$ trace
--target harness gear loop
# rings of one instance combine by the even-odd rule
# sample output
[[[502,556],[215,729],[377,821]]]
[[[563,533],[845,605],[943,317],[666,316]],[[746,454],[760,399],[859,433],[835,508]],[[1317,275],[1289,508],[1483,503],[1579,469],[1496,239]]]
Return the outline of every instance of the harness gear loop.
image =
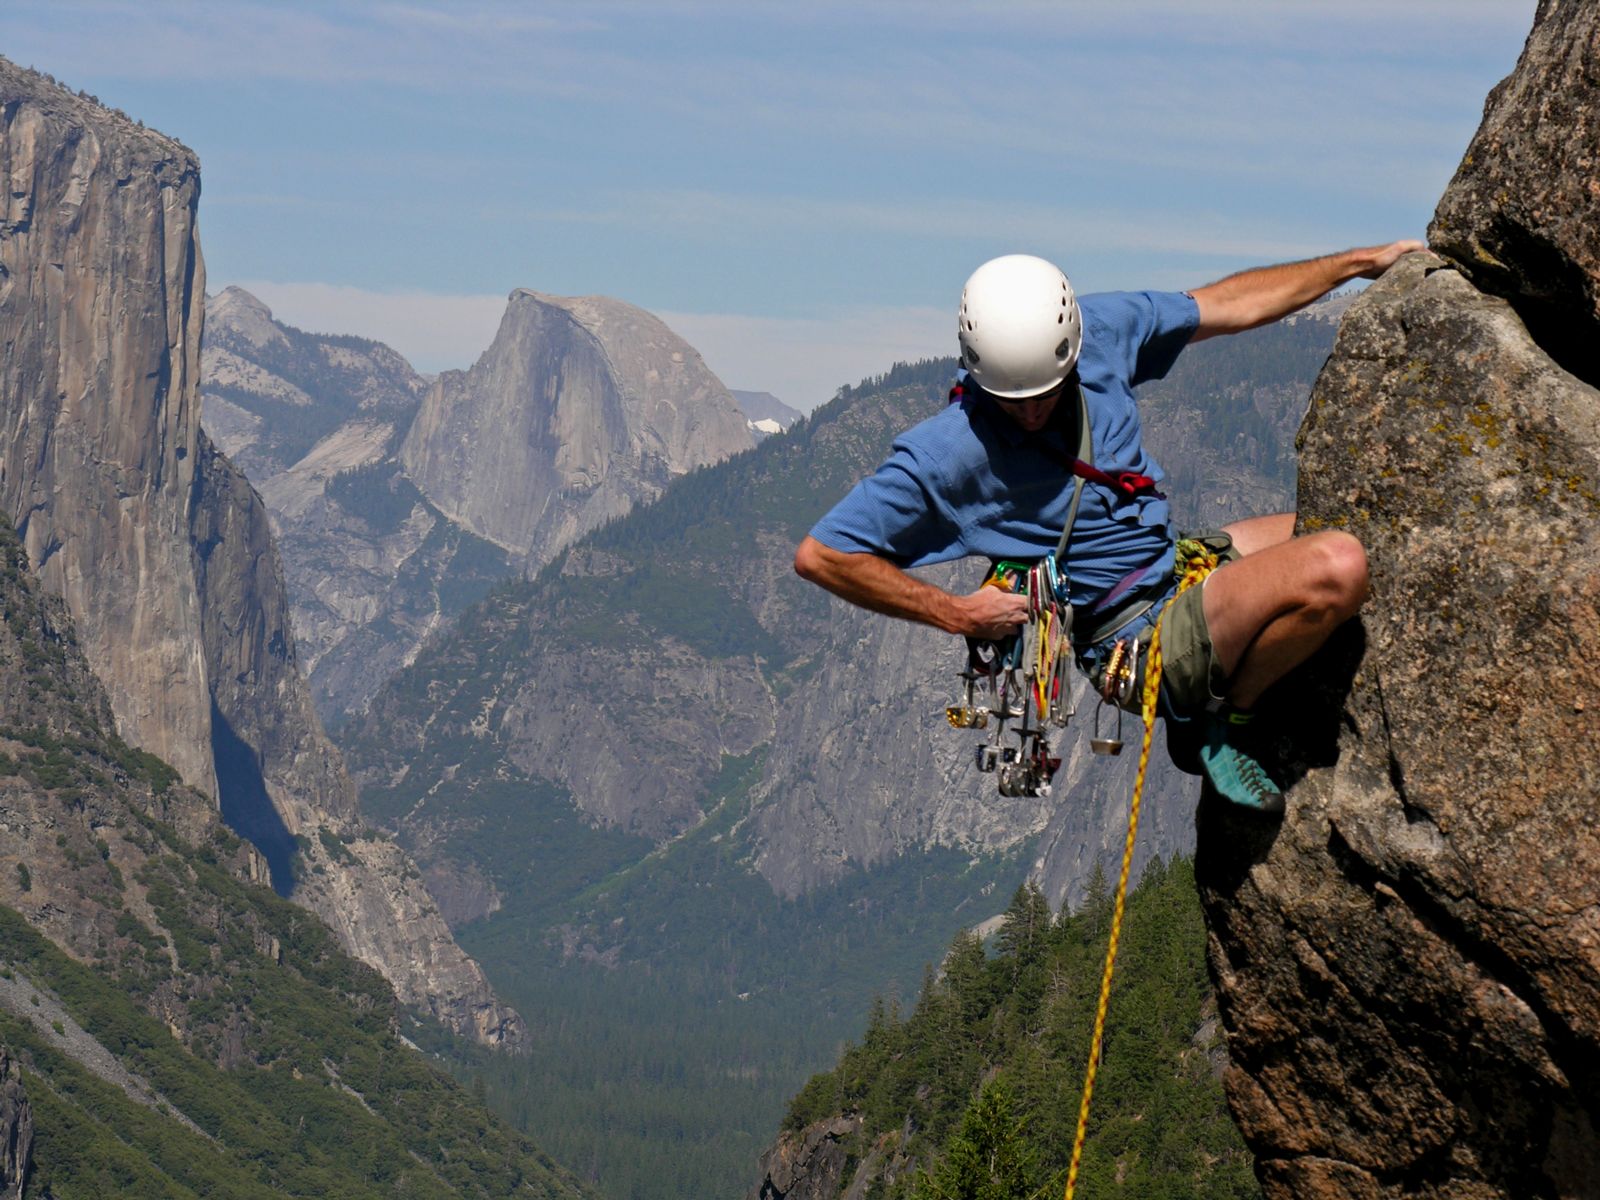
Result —
[[[1142,700],[1143,734],[1139,763],[1131,801],[1128,828],[1114,903],[1113,914],[1078,1119],[1065,1190],[1065,1200],[1073,1200],[1088,1123],[1092,1094],[1099,1062],[1134,847],[1158,701],[1162,664],[1160,641],[1162,622],[1175,599],[1192,585],[1203,580],[1218,564],[1217,555],[1195,539],[1182,539],[1177,545],[1177,558],[1186,564],[1177,589],[1155,624],[1147,652]]]

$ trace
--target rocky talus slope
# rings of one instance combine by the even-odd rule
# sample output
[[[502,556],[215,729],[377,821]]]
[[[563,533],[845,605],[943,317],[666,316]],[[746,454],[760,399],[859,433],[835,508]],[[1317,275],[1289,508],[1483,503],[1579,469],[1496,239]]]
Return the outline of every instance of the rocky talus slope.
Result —
[[[479,970],[455,946],[443,921],[393,844],[364,835],[340,760],[323,733],[299,672],[282,578],[265,511],[247,481],[201,430],[198,380],[204,271],[195,230],[199,165],[186,147],[0,58],[0,172],[8,181],[0,225],[0,495],[45,586],[65,600],[93,669],[106,686],[119,733],[131,743],[159,755],[241,821],[272,830],[286,859],[298,839],[306,881],[298,897],[340,930],[349,949],[384,972],[406,1001],[431,1007],[456,1027],[490,1039],[516,1035],[518,1018],[496,1004]],[[350,850],[335,859],[321,834],[352,837]],[[217,747],[243,747],[219,773]]]
[[[1600,381],[1595,298],[1599,294],[1600,8],[1570,0],[1544,0],[1517,70],[1491,94],[1483,123],[1429,230],[1437,255],[1409,255],[1350,309],[1302,430],[1300,511],[1305,528],[1347,528],[1367,545],[1374,584],[1367,609],[1297,684],[1297,712],[1278,740],[1284,771],[1295,780],[1281,824],[1203,807],[1197,863],[1230,1054],[1229,1097],[1269,1198],[1591,1197],[1600,1185],[1600,705],[1600,536]]]
[[[400,451],[404,467],[428,499],[455,522],[537,564],[575,539],[658,493],[672,478],[751,446],[753,437],[733,398],[690,346],[645,311],[606,297],[560,298],[520,289],[512,293],[496,339],[470,371],[445,371],[430,389]]]
[[[517,558],[444,517],[416,488],[395,456],[429,385],[398,353],[381,343],[354,337],[308,333],[279,322],[259,299],[233,286],[207,301],[202,367],[203,426],[254,484],[271,517],[289,591],[297,650],[320,717],[331,726],[359,710],[387,677],[412,659],[423,639],[516,568]]]

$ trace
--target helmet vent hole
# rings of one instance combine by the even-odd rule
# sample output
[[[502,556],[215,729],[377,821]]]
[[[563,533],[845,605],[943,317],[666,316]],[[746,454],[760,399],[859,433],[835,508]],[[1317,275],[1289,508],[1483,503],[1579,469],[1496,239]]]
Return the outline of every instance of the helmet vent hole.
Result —
[[[1070,338],[1062,341],[1056,349],[1056,358],[1063,359],[1070,353]]]
[[[1064,314],[1058,314],[1058,324],[1064,324]]]
[[[977,365],[981,360],[979,354],[969,346],[966,350],[964,357],[971,365]]]

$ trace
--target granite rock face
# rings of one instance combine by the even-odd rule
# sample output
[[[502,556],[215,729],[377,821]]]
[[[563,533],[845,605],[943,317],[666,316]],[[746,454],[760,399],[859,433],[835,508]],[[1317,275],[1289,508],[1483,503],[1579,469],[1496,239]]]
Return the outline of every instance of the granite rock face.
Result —
[[[286,596],[265,510],[245,479],[201,432],[198,387],[203,269],[195,229],[199,192],[198,162],[183,146],[0,58],[0,172],[6,180],[0,244],[0,495],[45,586],[65,601],[91,668],[106,685],[118,732],[128,741],[169,761],[187,782],[226,804],[215,753],[223,728],[243,746],[260,818],[307,840],[306,866],[342,880],[342,889],[307,889],[301,898],[344,934],[349,949],[384,973],[404,1000],[453,1014],[461,1028],[521,1028],[513,1015],[485,1021],[480,1010],[495,1007],[480,971],[461,953],[419,882],[404,882],[405,902],[396,899],[393,863],[333,857],[318,831],[354,832],[354,793],[312,710],[293,647]]]
[[[425,638],[516,567],[516,558],[445,518],[414,486],[395,456],[429,385],[392,348],[363,338],[309,334],[277,321],[264,303],[236,286],[207,300],[202,382],[204,427],[252,480],[271,517],[292,605],[296,647],[320,717],[331,726],[360,710],[385,678],[410,661]]]
[[[732,397],[691,348],[651,315],[622,302],[601,297],[559,298],[521,289],[512,293],[495,342],[468,372],[445,371],[429,391],[401,449],[401,461],[420,489],[449,519],[537,564],[580,536],[655,495],[675,476],[749,447],[753,438]]]
[[[0,319],[5,356],[0,367],[0,501],[15,520],[38,573],[69,605],[92,666],[106,682],[122,735],[174,764],[196,787],[215,792],[202,618],[188,538],[189,498],[196,481],[199,279],[204,277],[193,229],[199,190],[198,162],[183,146],[0,60],[0,174],[6,184],[0,216]]]
[[[0,1196],[7,1200],[21,1200],[28,1175],[32,1155],[33,1125],[32,1108],[23,1086],[18,1063],[0,1045]]]
[[[1593,5],[1544,3],[1518,72],[1491,95],[1484,127],[1439,212],[1447,228],[1488,177],[1520,196],[1547,196],[1517,212],[1522,232],[1495,243],[1493,272],[1466,251],[1471,278],[1433,254],[1408,255],[1351,308],[1302,431],[1300,514],[1304,528],[1344,527],[1366,544],[1373,576],[1371,601],[1297,682],[1298,710],[1278,741],[1281,766],[1293,783],[1281,825],[1202,807],[1197,864],[1231,1061],[1227,1091],[1269,1197],[1592,1197],[1600,1174],[1600,819],[1600,723],[1593,697],[1600,682],[1600,405],[1593,338],[1582,347],[1542,320],[1530,294],[1583,316],[1598,292],[1594,236],[1557,197],[1592,195],[1592,124],[1540,128],[1554,113],[1591,113],[1599,95]]]
[[[1438,207],[1428,232],[1431,248],[1454,262],[1479,288],[1509,300],[1556,359],[1594,384],[1593,346],[1600,343],[1600,191],[1595,182],[1600,169],[1600,8],[1580,0],[1540,0],[1533,29],[1514,72],[1488,95],[1483,122]],[[1576,365],[1588,354],[1589,370]]]
[[[844,1141],[861,1128],[860,1116],[843,1116],[818,1121],[798,1131],[785,1133],[760,1159],[762,1181],[749,1195],[747,1200],[835,1200],[844,1189],[849,1162]]]
[[[1317,667],[1303,714],[1281,744],[1293,786],[1282,826],[1203,809],[1197,857],[1231,1058],[1228,1093],[1270,1197],[1586,1196],[1600,1176],[1595,1100],[1600,1093],[1600,832],[1595,689],[1600,683],[1600,539],[1600,394],[1557,366],[1531,338],[1510,304],[1484,295],[1435,257],[1410,255],[1351,310],[1303,431],[1301,521],[1344,527],[1364,540],[1373,570],[1373,600]]]

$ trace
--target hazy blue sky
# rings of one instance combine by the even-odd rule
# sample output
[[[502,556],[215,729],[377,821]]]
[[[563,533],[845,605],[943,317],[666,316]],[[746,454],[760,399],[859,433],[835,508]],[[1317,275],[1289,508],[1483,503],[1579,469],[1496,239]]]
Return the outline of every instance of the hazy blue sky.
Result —
[[[729,386],[770,390],[804,409],[896,359],[951,352],[955,299],[967,273],[987,256],[1021,250],[1055,258],[1082,289],[1195,285],[1244,266],[1400,236],[1419,236],[1478,120],[1485,92],[1515,64],[1535,0],[1147,0],[984,3],[800,0],[789,3],[296,3],[4,0],[0,52],[91,92],[194,147],[203,162],[201,226],[211,290],[241,282],[295,325],[384,338],[426,370],[468,365],[488,343],[511,288],[614,295],[656,311],[699,348]]]

